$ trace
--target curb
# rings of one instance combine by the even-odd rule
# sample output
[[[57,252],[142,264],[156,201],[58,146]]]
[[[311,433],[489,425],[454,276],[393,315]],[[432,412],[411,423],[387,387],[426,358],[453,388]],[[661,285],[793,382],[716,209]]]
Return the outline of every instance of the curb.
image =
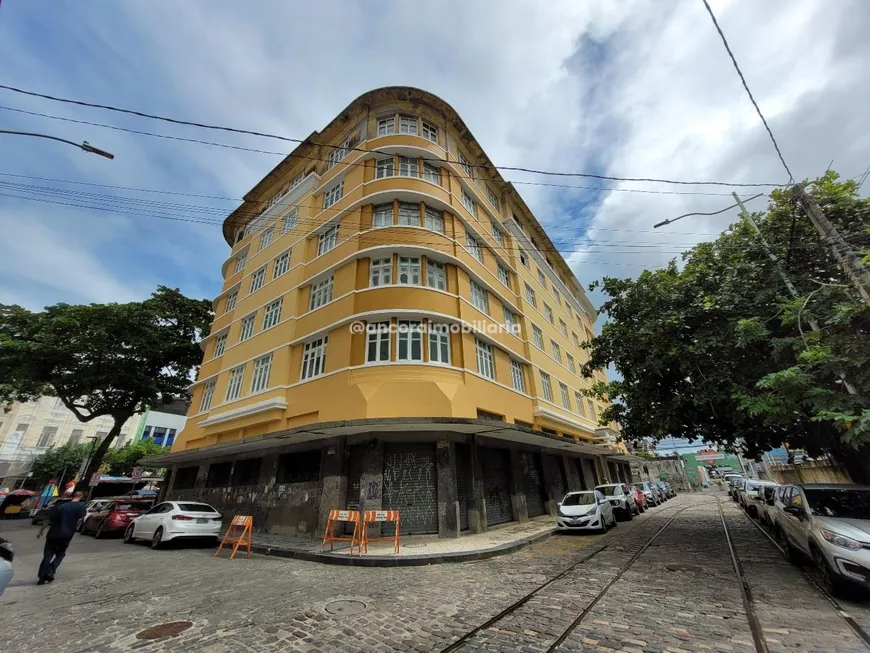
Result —
[[[409,567],[483,560],[519,551],[535,542],[552,536],[558,530],[554,527],[526,538],[494,547],[473,551],[439,554],[426,554],[396,557],[392,556],[362,556],[356,557],[331,553],[312,552],[289,549],[282,549],[252,544],[252,551],[265,556],[287,558],[326,564],[363,567]]]

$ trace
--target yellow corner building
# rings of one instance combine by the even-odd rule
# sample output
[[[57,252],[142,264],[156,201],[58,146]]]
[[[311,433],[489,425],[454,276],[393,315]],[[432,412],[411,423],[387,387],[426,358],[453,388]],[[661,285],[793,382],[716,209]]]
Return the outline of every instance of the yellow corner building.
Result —
[[[369,91],[352,102],[320,132],[313,133],[252,189],[222,227],[230,252],[222,267],[223,289],[214,302],[215,313],[185,428],[176,438],[171,453],[148,462],[171,469],[167,498],[207,500],[226,514],[252,514],[257,530],[290,535],[320,535],[330,508],[399,509],[403,533],[453,535],[554,512],[565,491],[629,479],[628,459],[614,429],[597,425],[603,407],[580,393],[594,381],[580,374],[596,314],[581,285],[511,183],[505,182],[453,108],[435,95],[407,86]]]

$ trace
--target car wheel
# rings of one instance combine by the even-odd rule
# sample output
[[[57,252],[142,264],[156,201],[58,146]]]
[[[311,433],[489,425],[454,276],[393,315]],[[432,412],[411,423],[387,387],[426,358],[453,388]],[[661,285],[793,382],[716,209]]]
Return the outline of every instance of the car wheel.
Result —
[[[612,521],[611,525],[614,529],[615,528],[618,526],[618,521],[614,513],[612,517]]]
[[[95,539],[99,539],[103,537],[104,533],[103,531],[103,527],[102,522],[98,527],[96,531],[94,533],[94,537]]]
[[[820,574],[823,586],[827,591],[836,596],[842,595],[846,589],[846,585],[836,572],[833,571],[827,561],[818,549],[813,548],[812,551],[814,563]]]
[[[123,537],[124,543],[129,544],[133,544],[135,539],[134,536],[134,525],[130,524],[125,530]]]
[[[162,527],[158,527],[154,533],[151,543],[151,548],[156,550],[160,548],[162,544],[163,531]]]
[[[630,507],[629,508],[625,510],[625,515],[626,521],[630,521],[632,520],[634,516],[633,512]]]
[[[784,530],[780,528],[777,532],[777,540],[784,551],[785,558],[791,563],[798,566],[800,565],[800,559],[798,553],[789,540]]]

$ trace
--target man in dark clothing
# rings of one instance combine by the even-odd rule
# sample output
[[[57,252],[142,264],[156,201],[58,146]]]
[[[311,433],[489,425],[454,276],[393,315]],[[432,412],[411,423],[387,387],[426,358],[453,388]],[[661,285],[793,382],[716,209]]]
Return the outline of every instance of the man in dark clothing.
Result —
[[[49,529],[44,548],[44,556],[38,571],[38,585],[52,582],[57,569],[63,559],[80,520],[86,516],[86,508],[81,501],[83,492],[75,492],[71,501],[64,503],[53,509],[48,519]],[[40,538],[47,525],[45,519],[36,538]]]

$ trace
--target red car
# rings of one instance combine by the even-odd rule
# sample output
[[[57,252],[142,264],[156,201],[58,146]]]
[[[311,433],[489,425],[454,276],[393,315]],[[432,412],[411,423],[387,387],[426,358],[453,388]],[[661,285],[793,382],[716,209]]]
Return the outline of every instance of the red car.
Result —
[[[629,489],[634,497],[636,504],[640,513],[645,512],[647,508],[647,503],[645,494],[633,485],[629,485]]]
[[[144,499],[133,497],[108,499],[99,511],[90,513],[86,516],[81,528],[82,533],[91,533],[97,538],[114,534],[122,534],[133,518],[149,510],[153,505],[153,499]]]

